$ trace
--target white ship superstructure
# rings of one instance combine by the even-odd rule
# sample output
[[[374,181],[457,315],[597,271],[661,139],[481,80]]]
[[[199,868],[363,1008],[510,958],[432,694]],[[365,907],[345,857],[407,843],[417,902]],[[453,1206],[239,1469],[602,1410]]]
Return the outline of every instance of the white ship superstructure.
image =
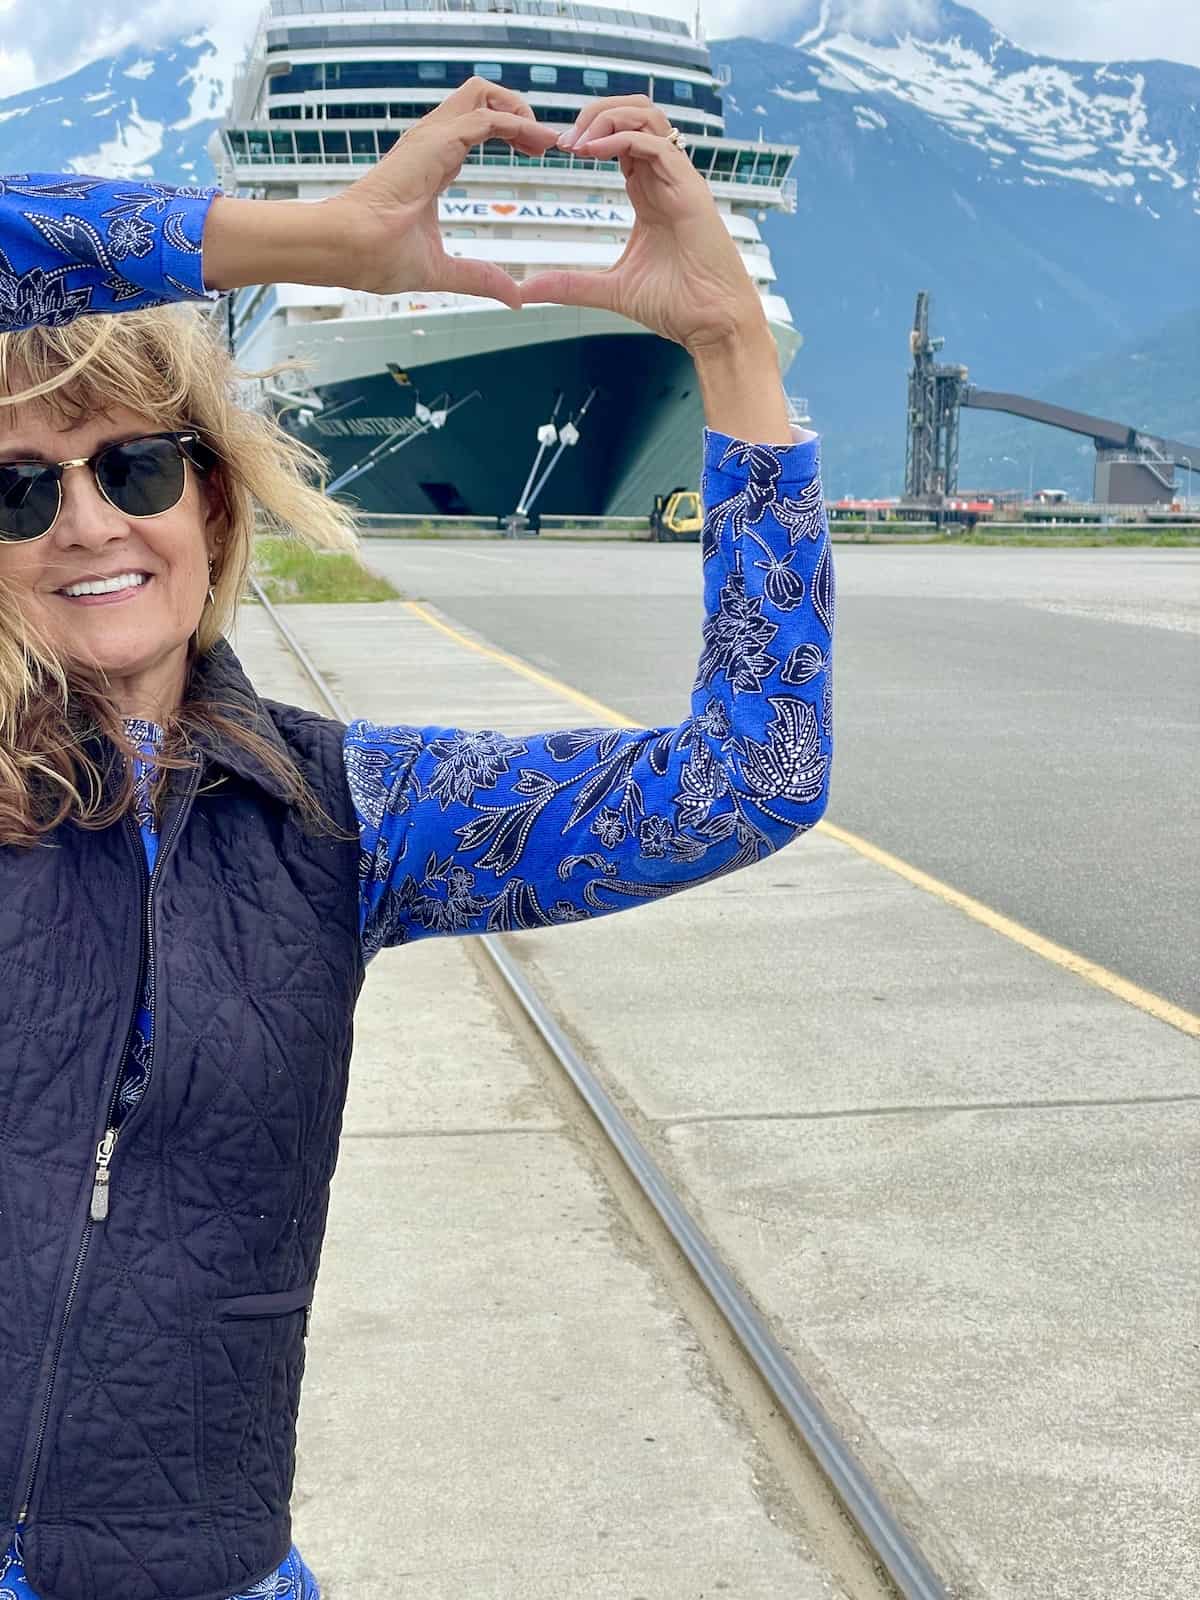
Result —
[[[655,494],[696,478],[700,408],[687,353],[622,317],[576,307],[538,306],[516,314],[495,301],[432,291],[380,296],[281,283],[238,294],[232,320],[240,363],[255,368],[292,357],[310,362],[304,383],[280,381],[314,403],[290,410],[291,427],[329,457],[332,472],[369,510],[503,513],[521,504],[588,515],[647,512]],[[368,9],[357,0],[272,0],[233,92],[228,120],[211,147],[225,189],[240,194],[315,200],[334,194],[389,151],[404,131],[472,75],[500,82],[522,94],[542,122],[569,125],[592,97],[646,93],[681,131],[757,286],[785,371],[800,343],[757,223],[772,209],[794,210],[793,147],[726,139],[719,90],[705,45],[679,20],[608,7],[529,0],[398,0]],[[619,166],[554,149],[534,158],[493,140],[469,153],[459,178],[438,199],[446,251],[496,262],[518,280],[550,266],[600,270],[617,261],[634,220]]]

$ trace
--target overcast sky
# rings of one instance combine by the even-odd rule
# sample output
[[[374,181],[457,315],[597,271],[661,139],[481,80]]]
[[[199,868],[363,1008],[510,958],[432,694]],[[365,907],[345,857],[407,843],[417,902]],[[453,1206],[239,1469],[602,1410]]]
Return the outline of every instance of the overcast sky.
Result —
[[[260,8],[253,0],[84,0],[0,0],[0,97],[60,76],[89,60],[135,42],[155,43],[202,25],[215,26],[231,45],[249,36]],[[1200,0],[1029,0],[975,0],[975,8],[1025,48],[1061,57],[1108,60],[1156,56],[1200,65]],[[786,19],[799,9],[793,0],[702,0],[702,15],[709,39],[745,32]],[[842,0],[870,20],[920,11],[930,0]],[[692,20],[696,0],[651,0],[655,10]]]

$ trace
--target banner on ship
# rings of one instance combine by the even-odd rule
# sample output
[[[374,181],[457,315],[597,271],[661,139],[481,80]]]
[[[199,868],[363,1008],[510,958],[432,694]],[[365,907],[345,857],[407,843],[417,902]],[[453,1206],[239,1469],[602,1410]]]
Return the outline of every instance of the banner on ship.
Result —
[[[539,224],[559,224],[608,226],[632,226],[636,215],[631,207],[573,202],[487,200],[483,199],[452,199],[439,197],[438,210],[439,221],[448,222],[531,222]]]

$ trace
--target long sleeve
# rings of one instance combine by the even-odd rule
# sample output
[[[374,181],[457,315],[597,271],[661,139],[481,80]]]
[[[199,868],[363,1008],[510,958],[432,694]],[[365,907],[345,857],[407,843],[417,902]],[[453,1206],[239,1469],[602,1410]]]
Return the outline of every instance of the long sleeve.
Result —
[[[431,936],[528,929],[592,917],[653,900],[746,866],[780,848],[814,825],[826,807],[832,751],[831,651],[833,622],[833,573],[819,469],[819,440],[802,432],[791,446],[754,444],[705,428],[702,480],[705,622],[689,717],[677,726],[643,729],[587,728],[512,738],[490,730],[350,724],[345,739],[346,769],[361,828],[361,920],[365,953]]]
[[[115,181],[85,176],[34,173],[0,176],[0,333],[38,325],[60,326],[83,314],[139,309],[172,301],[218,298],[203,283],[201,247],[205,218],[218,188],[182,188],[136,180]]]

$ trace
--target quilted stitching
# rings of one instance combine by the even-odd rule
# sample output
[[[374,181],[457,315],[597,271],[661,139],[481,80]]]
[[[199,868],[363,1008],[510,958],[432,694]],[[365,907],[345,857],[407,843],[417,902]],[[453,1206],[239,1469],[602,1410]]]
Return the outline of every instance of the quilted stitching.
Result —
[[[290,751],[332,816],[353,836],[345,842],[307,836],[244,752],[214,750],[228,781],[197,800],[162,873],[156,901],[158,964],[155,1067],[145,1100],[117,1146],[109,1220],[93,1230],[58,1369],[24,1552],[31,1583],[46,1600],[218,1600],[251,1587],[288,1554],[296,1419],[304,1360],[304,1313],[219,1321],[214,1310],[221,1298],[283,1291],[316,1279],[337,1147],[362,961],[358,935],[357,835],[337,723],[257,701],[227,648],[208,659],[213,686],[260,719],[260,730]],[[19,1459],[42,1363],[89,1191],[97,1130],[136,1002],[136,962],[124,959],[140,917],[140,887],[126,839],[65,829],[60,850],[0,852],[0,977],[15,1000],[0,1021],[0,1059],[18,1063],[12,1101],[0,1113],[0,1265],[17,1288],[22,1314],[0,1331],[0,1501],[16,1516]],[[71,925],[72,939],[28,940],[28,928]]]

